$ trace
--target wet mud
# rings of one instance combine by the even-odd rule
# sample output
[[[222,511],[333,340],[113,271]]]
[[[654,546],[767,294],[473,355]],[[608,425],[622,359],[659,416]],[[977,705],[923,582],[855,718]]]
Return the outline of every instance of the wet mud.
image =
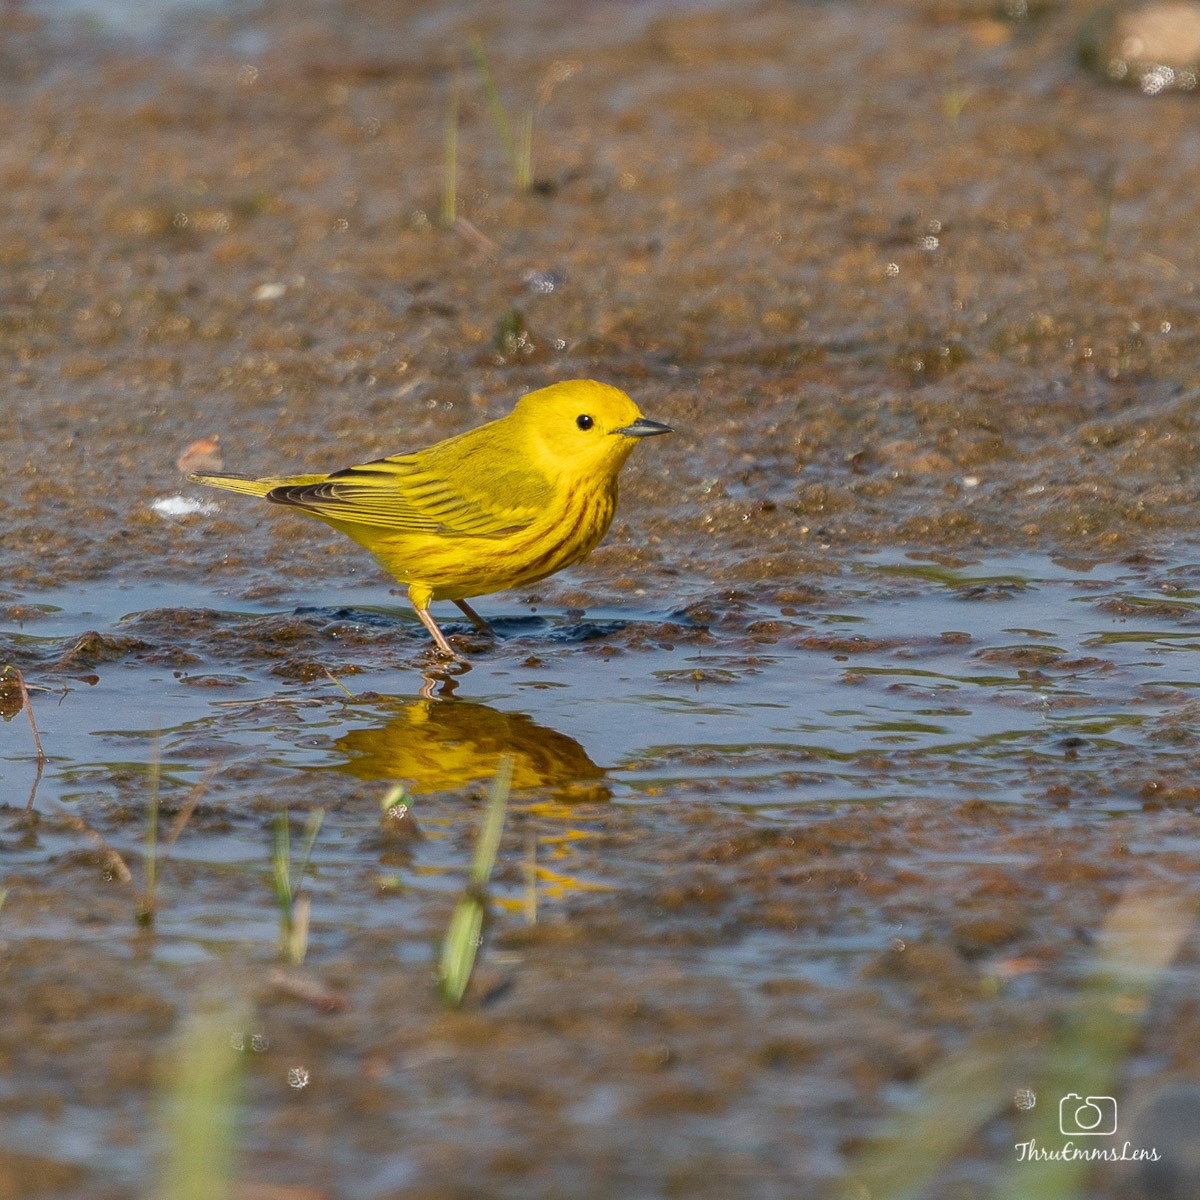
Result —
[[[1097,1162],[1078,1182],[1084,1196],[1160,1195],[1164,1170],[1195,1152],[1197,740],[1200,628],[1194,95],[1115,86],[1076,62],[1090,6],[941,3],[338,5],[305,3],[97,15],[11,6],[0,15],[0,105],[9,129],[0,172],[0,440],[6,477],[0,529],[0,989],[0,1198],[160,1195],[171,1169],[175,1075],[196,1016],[215,1011],[241,1101],[227,1147],[242,1200],[340,1198],[892,1195],[912,1170],[921,1195],[963,1197],[1023,1187],[1017,1142],[1061,1145],[1057,1104],[1068,1093],[1115,1097],[1123,1142],[1158,1149],[1167,1165]],[[637,449],[608,540],[585,564],[526,591],[481,599],[494,638],[440,613],[471,668],[438,668],[424,631],[361,550],[313,521],[187,486],[175,464],[187,448],[258,474],[328,469],[427,444],[504,412],[523,391],[571,376],[606,379],[678,432]],[[461,1010],[445,1008],[433,979],[438,943],[464,885],[488,785],[507,755],[515,775],[480,965]],[[304,964],[282,964],[271,849],[282,813],[297,852],[311,811],[324,814],[303,885],[312,911]],[[920,1115],[953,1111],[962,1135],[942,1150]],[[507,139],[471,48],[478,37],[507,118]],[[25,680],[46,760],[39,768],[16,672]]]

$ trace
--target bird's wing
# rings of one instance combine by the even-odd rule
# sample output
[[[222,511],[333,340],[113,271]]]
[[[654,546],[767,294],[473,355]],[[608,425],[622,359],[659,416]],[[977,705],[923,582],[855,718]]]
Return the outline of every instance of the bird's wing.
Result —
[[[344,525],[363,525],[400,533],[426,534],[435,536],[496,538],[506,536],[525,528],[544,512],[551,493],[549,482],[542,476],[523,472],[514,480],[510,473],[479,473],[461,461],[459,469],[445,470],[447,464],[425,453],[387,458],[339,471],[314,483],[284,484],[266,493],[269,501],[301,508],[318,517]]]

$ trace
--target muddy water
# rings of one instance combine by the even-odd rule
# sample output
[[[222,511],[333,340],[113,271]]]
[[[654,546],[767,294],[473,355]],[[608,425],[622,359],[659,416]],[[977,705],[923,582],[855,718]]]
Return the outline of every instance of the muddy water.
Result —
[[[1138,1118],[1196,1076],[1194,889],[1200,567],[1196,407],[1195,97],[1108,88],[1075,66],[1071,45],[1089,6],[891,5],[338,5],[162,8],[134,23],[120,7],[5,10],[0,99],[8,133],[0,171],[0,450],[7,480],[0,516],[0,660],[24,672],[48,761],[39,776],[18,696],[1,689],[0,1197],[153,1195],[167,1138],[160,1123],[188,1016],[218,1006],[241,1065],[236,1175],[242,1197],[787,1196],[833,1193],[892,1121],[918,1115],[933,1078],[1003,1042],[1007,1066],[958,1105],[980,1113],[939,1170],[931,1143],[909,1143],[930,1195],[981,1195],[1014,1169],[1024,1087],[1048,1114],[1069,1090],[1119,1099],[1122,1135],[1177,1155],[1193,1124]],[[317,470],[421,445],[500,413],[528,388],[575,375],[609,379],[679,433],[640,447],[626,471],[615,529],[588,563],[529,592],[483,599],[494,642],[447,620],[472,669],[432,675],[424,632],[356,548],[292,515],[186,488],[173,464],[189,443],[216,435],[229,470]],[[1147,892],[1179,904],[1180,947],[1112,1003],[1137,1036],[1091,1044],[1075,1076],[1051,1070],[1067,1019],[1094,995],[1109,914]],[[462,886],[487,784],[505,754],[516,785],[493,887],[494,921],[467,1006],[446,1012],[431,982],[436,943]],[[277,814],[289,813],[296,847],[312,810],[324,812],[307,883],[313,912],[306,964],[280,976],[269,848]],[[480,35],[512,127],[534,113],[533,190],[522,195],[469,49]],[[158,792],[164,833],[191,809],[160,873],[152,925],[142,923],[148,802]],[[446,119],[458,94],[456,224],[445,223]],[[1100,1163],[1085,1182],[1092,1195],[1129,1194],[1134,1167]],[[407,816],[384,817],[380,801],[396,780],[407,788]]]

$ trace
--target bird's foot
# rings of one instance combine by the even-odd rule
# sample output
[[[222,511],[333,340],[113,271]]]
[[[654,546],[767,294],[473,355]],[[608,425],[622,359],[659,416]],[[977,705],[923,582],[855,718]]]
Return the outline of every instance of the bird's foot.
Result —
[[[487,620],[474,610],[466,601],[457,600],[453,602],[471,622],[475,629],[479,632],[485,634],[494,639],[496,635],[494,630]]]

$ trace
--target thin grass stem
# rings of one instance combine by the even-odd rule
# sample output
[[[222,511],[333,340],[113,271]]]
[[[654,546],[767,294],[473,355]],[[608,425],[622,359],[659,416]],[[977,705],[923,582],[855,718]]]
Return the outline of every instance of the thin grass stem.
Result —
[[[480,74],[485,97],[491,117],[515,180],[518,173],[518,155],[517,148],[503,103],[495,84],[489,61],[481,38],[475,36],[471,43],[471,50]]]
[[[451,90],[444,133],[443,150],[443,178],[441,212],[441,218],[443,226],[450,228],[455,226],[457,218],[458,133],[459,129],[459,89],[457,81]]]
[[[158,831],[160,800],[161,762],[161,734],[156,734],[152,744],[145,852],[145,889],[137,913],[138,924],[152,925],[155,915],[157,880],[158,848]]]

